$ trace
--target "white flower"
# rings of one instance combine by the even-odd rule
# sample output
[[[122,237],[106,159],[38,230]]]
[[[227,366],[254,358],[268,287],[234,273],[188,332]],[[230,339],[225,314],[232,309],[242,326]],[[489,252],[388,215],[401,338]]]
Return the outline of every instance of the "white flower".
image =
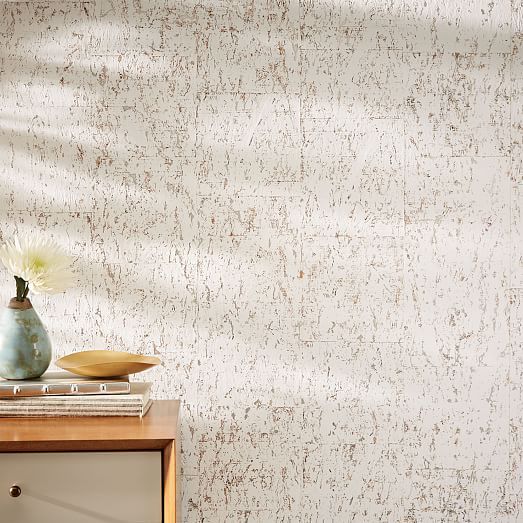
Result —
[[[62,292],[71,287],[74,281],[74,275],[71,269],[72,258],[66,255],[53,241],[32,235],[17,236],[11,241],[7,241],[0,249],[0,260],[9,271],[15,276],[24,279],[29,285],[29,289],[36,294],[43,293],[53,294]]]

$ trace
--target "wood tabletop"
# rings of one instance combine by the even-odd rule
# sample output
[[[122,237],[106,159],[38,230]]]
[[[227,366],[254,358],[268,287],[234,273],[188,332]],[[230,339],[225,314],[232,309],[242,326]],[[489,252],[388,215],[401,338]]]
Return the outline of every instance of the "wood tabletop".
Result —
[[[0,418],[0,451],[11,451],[96,450],[113,449],[132,450],[164,448],[167,443],[177,438],[179,400],[156,400],[144,418],[134,417],[66,417],[32,418]]]

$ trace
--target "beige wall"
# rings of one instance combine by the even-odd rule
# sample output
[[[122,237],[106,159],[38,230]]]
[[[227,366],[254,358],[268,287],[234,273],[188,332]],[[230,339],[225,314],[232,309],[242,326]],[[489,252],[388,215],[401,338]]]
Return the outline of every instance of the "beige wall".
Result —
[[[522,346],[523,300],[522,197],[523,8],[509,0],[346,0],[214,0],[97,1],[0,3],[0,232],[4,238],[18,231],[42,229],[78,256],[79,287],[63,295],[32,300],[52,333],[57,356],[74,350],[105,347],[160,355],[164,366],[141,377],[153,380],[156,397],[181,397],[183,403],[185,521],[314,522],[515,522],[522,500]],[[2,300],[12,295],[11,280],[2,272]]]

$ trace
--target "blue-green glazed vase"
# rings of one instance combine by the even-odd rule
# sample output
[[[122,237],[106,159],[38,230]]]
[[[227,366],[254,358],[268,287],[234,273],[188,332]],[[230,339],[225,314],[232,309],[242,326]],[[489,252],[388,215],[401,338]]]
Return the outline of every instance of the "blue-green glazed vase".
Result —
[[[28,379],[40,377],[46,370],[51,362],[52,352],[50,339],[39,317],[33,308],[31,302],[26,298],[22,303],[13,298],[0,317],[0,376],[6,379]]]

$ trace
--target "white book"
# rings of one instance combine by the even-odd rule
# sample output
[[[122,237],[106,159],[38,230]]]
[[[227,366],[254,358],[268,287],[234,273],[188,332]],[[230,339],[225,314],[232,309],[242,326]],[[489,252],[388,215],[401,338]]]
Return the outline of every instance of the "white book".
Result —
[[[104,379],[81,377],[65,371],[59,372],[47,372],[41,378],[26,380],[6,380],[0,379],[0,398],[11,398],[16,399],[25,397],[77,395],[92,395],[127,394],[131,391],[127,376],[114,379]]]

